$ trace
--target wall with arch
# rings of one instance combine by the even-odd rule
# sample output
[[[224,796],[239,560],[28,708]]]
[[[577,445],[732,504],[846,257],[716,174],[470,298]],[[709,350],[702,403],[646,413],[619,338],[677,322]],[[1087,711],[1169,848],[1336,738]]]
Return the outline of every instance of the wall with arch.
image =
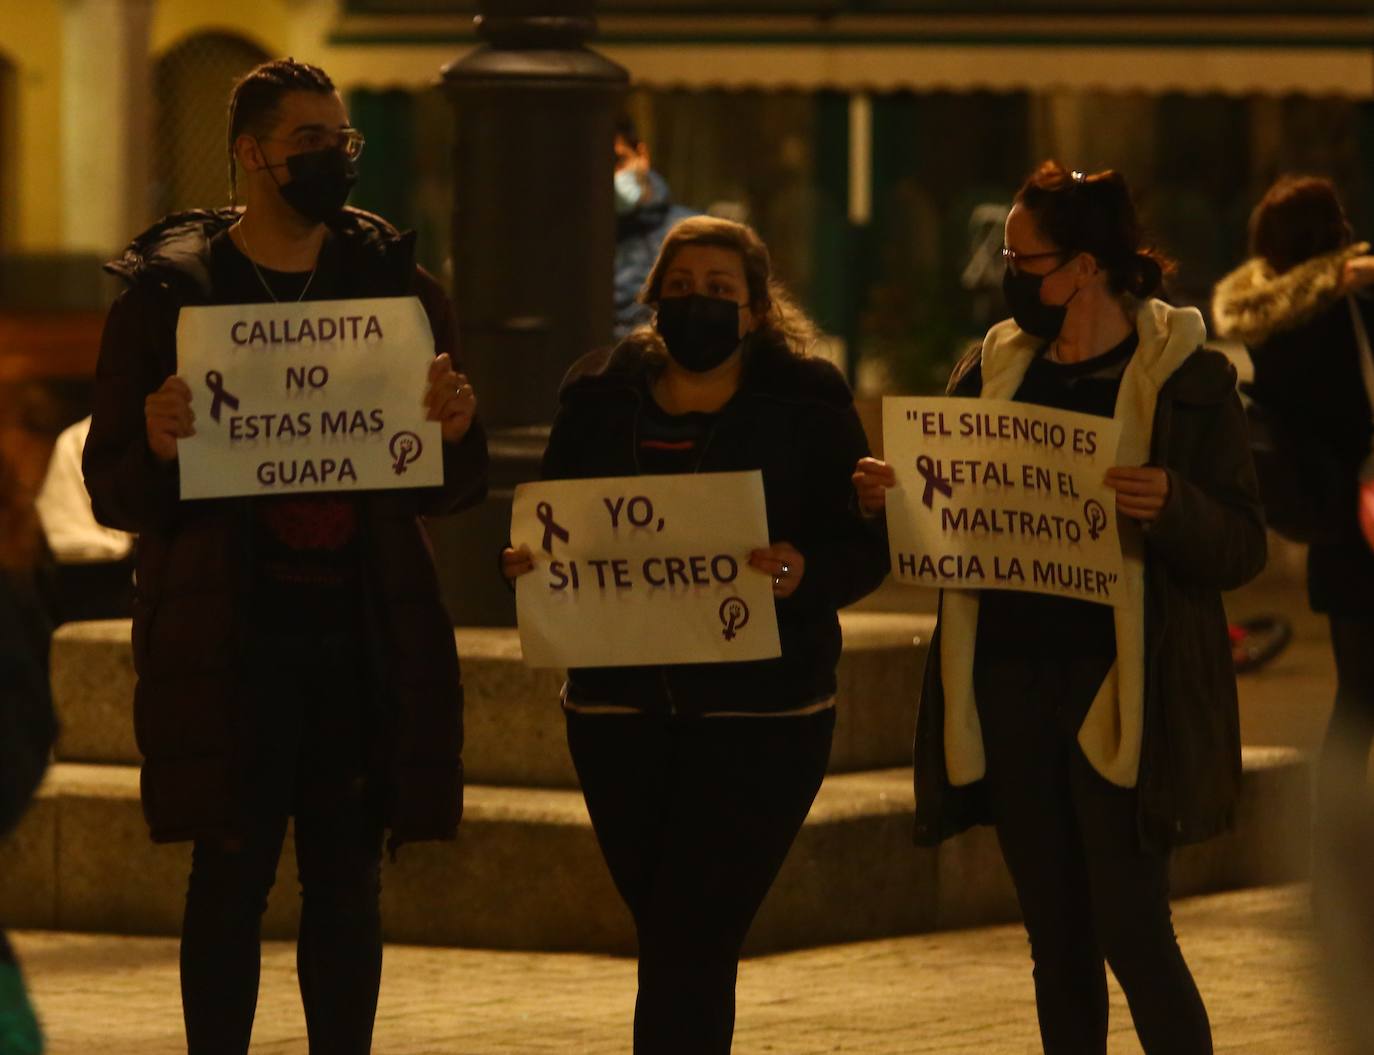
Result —
[[[54,249],[61,245],[61,189],[58,177],[62,164],[61,137],[61,0],[27,0],[21,3],[0,3],[0,59],[9,69],[1,105],[10,111],[0,119],[0,191],[13,196],[0,211],[0,251]]]

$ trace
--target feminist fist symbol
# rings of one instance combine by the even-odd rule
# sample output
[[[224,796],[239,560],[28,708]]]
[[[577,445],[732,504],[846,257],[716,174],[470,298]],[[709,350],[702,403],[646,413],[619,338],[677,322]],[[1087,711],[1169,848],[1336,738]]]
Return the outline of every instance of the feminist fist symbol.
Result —
[[[403,475],[409,466],[419,457],[423,447],[421,440],[415,433],[408,431],[402,431],[393,436],[390,445],[390,453],[395,460],[393,464],[393,470],[398,475]]]
[[[1101,536],[1108,523],[1107,515],[1103,505],[1094,499],[1089,499],[1084,505],[1084,512],[1090,538],[1095,541]]]
[[[726,641],[732,641],[737,635],[738,631],[744,628],[749,622],[749,608],[742,599],[737,597],[732,597],[725,600],[722,604],[719,611],[719,618],[724,627],[723,636]]]

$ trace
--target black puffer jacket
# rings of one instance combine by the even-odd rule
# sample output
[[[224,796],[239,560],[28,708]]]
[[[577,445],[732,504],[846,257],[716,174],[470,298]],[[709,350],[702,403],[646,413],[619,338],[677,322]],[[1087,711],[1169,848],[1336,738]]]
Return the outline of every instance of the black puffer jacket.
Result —
[[[785,346],[757,341],[749,350],[739,392],[717,417],[696,471],[706,472],[762,471],[770,538],[793,544],[806,558],[805,576],[794,594],[776,604],[783,655],[779,659],[745,663],[575,669],[569,674],[569,695],[580,702],[606,702],[662,713],[696,714],[725,711],[763,713],[792,709],[833,695],[842,641],[836,610],[875,590],[888,572],[888,553],[881,531],[858,515],[851,480],[854,465],[869,449],[846,382],[828,362],[794,356]],[[565,384],[542,470],[546,480],[639,475],[638,436],[646,379],[654,367],[632,337],[611,354],[591,357],[575,366]]]
[[[187,212],[167,219],[137,239],[110,269],[128,283],[107,317],[97,373],[95,406],[82,466],[96,517],[102,524],[140,534],[133,626],[133,654],[138,679],[134,704],[135,732],[142,755],[142,804],[154,841],[179,841],[213,833],[237,833],[248,823],[241,775],[247,765],[242,737],[244,652],[254,610],[248,584],[254,581],[252,498],[180,501],[177,466],[159,463],[147,447],[143,400],[177,370],[176,325],[181,307],[211,302],[210,239],[234,222],[233,210]],[[365,576],[362,604],[369,627],[370,667],[385,717],[386,811],[393,842],[454,838],[462,809],[462,689],[452,626],[445,613],[421,516],[457,511],[481,500],[486,490],[487,452],[484,431],[476,421],[460,444],[444,444],[444,486],[358,494]],[[456,321],[443,290],[414,263],[414,240],[367,213],[349,209],[332,227],[339,244],[340,297],[417,295],[426,308],[438,353],[449,352],[458,361]]]

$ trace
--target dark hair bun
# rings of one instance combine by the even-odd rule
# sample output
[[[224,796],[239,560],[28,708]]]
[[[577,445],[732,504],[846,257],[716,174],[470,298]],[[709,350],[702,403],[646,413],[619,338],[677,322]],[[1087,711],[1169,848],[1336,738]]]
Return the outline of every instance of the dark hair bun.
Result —
[[[1030,176],[1015,198],[1033,217],[1042,234],[1067,254],[1090,253],[1108,273],[1111,290],[1144,298],[1159,292],[1165,275],[1174,269],[1170,260],[1144,245],[1144,232],[1127,182],[1121,173],[1111,170],[1090,174],[1069,170],[1055,161],[1046,161]]]
[[[1124,291],[1138,298],[1148,298],[1159,292],[1163,284],[1165,267],[1152,253],[1145,251],[1136,254],[1132,259],[1130,268],[1125,275]]]

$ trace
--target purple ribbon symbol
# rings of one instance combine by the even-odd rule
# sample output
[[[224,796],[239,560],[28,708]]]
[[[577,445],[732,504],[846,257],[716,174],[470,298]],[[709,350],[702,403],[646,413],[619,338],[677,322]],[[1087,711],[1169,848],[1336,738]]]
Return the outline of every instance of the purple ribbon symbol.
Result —
[[[211,417],[216,423],[221,420],[221,405],[227,404],[231,410],[239,410],[240,402],[238,398],[225,390],[223,374],[217,370],[209,370],[206,376],[206,383],[213,397],[211,412]]]
[[[947,498],[952,496],[953,492],[952,485],[937,473],[933,459],[929,456],[924,455],[917,458],[916,467],[925,482],[925,486],[922,498],[923,504],[929,508],[933,507],[934,494],[937,490]]]
[[[570,533],[554,520],[552,505],[548,502],[540,502],[537,506],[537,518],[545,528],[542,547],[548,553],[553,554],[553,540],[555,536],[566,544],[570,539]]]

